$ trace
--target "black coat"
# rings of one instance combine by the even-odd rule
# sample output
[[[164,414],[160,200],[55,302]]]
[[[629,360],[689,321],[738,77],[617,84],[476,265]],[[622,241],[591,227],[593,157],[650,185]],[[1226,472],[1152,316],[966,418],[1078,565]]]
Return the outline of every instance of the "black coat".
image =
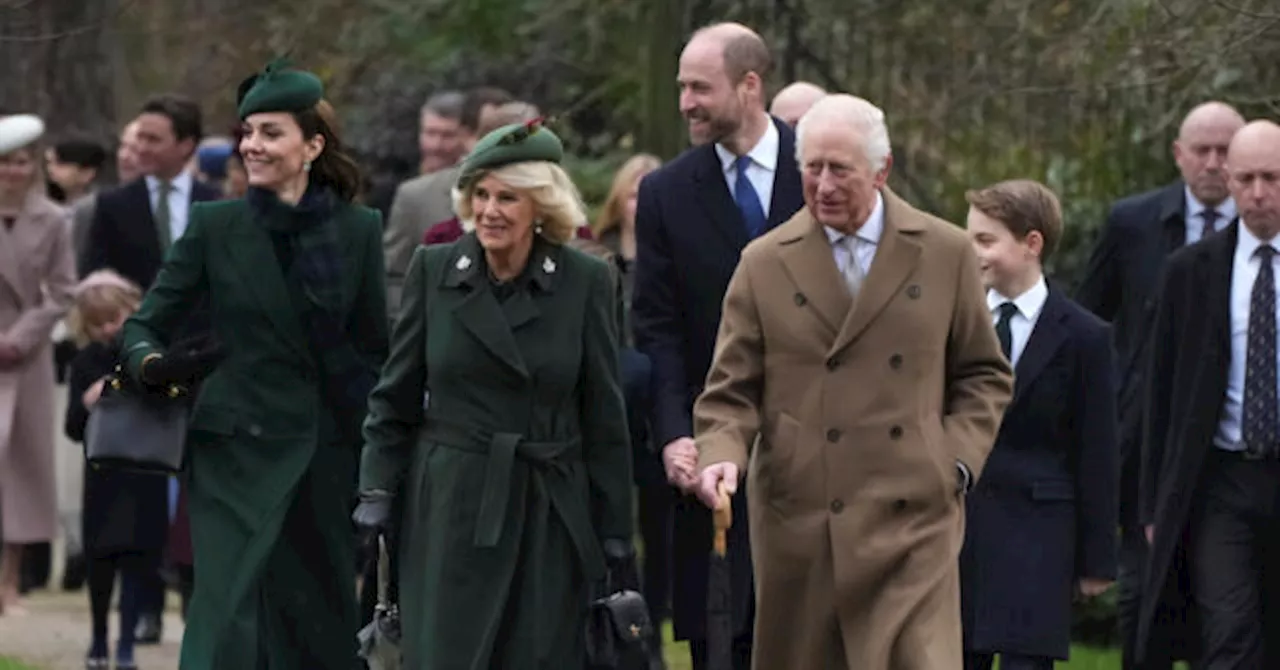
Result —
[[[82,506],[82,533],[86,556],[101,557],[130,553],[146,553],[157,557],[162,552],[168,537],[168,479],[165,475],[131,472],[107,468],[101,469],[85,466]],[[114,369],[117,353],[115,348],[93,342],[80,351],[70,364],[68,387],[69,394],[64,429],[68,439],[83,443],[89,412],[81,400],[88,387]]]
[[[97,269],[110,268],[145,289],[151,286],[162,264],[164,257],[151,209],[151,199],[145,178],[140,178],[116,188],[102,191],[98,195],[86,245],[77,261],[79,272],[83,276]],[[222,196],[216,189],[193,179],[190,199],[192,203],[216,200]]]
[[[692,405],[703,386],[715,344],[724,295],[743,249],[749,241],[746,226],[731,196],[714,145],[707,144],[689,150],[641,180],[637,206],[637,240],[632,319],[637,348],[649,357],[653,367],[652,441],[657,449],[680,437],[692,437]],[[677,639],[705,638],[708,558],[711,547],[712,528],[710,511],[692,496],[678,499],[674,516],[673,565],[673,621]],[[779,134],[779,148],[768,220],[770,230],[791,218],[803,205],[799,171],[794,160],[795,142],[793,130],[774,118]],[[747,524],[735,522],[728,533],[729,559],[733,569],[734,623],[738,634],[750,632],[753,591]],[[746,519],[746,486],[740,486],[733,502],[738,519]]]
[[[1070,643],[1071,609],[1075,582],[1082,577],[1114,579],[1117,567],[1117,481],[1119,473],[1113,357],[1109,326],[1052,288],[1015,369],[1015,392],[979,482],[966,500],[967,530],[961,557],[962,616],[966,651],[1003,652],[1067,659]]]
[[[1230,299],[1232,264],[1240,225],[1234,221],[1229,227],[1173,254],[1168,261],[1149,344],[1150,357],[1146,365],[1142,465],[1140,487],[1140,522],[1155,525],[1154,540],[1148,563],[1138,634],[1138,652],[1141,657],[1152,640],[1195,641],[1198,636],[1186,572],[1183,568],[1185,530],[1206,457],[1212,446],[1226,390],[1230,357]],[[1174,650],[1194,658],[1194,647]],[[1185,629],[1173,622],[1188,624]]]
[[[1076,297],[1079,304],[1111,324],[1115,344],[1119,401],[1121,468],[1120,491],[1121,521],[1127,528],[1136,525],[1141,433],[1141,395],[1143,384],[1144,345],[1154,319],[1159,279],[1168,255],[1184,245],[1186,236],[1185,184],[1180,180],[1166,186],[1119,200],[1112,206]]]

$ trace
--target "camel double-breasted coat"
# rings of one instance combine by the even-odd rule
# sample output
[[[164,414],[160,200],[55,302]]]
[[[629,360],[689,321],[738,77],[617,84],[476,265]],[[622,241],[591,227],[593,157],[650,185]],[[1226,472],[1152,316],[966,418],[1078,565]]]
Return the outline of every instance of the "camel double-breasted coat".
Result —
[[[0,526],[5,543],[34,543],[52,540],[57,528],[57,507],[55,473],[55,375],[50,334],[69,305],[76,280],[70,237],[69,213],[35,191],[27,199],[11,228],[0,222],[0,342],[16,345],[23,357],[15,366],[0,365]]]
[[[757,592],[754,667],[868,670],[959,670],[963,664],[957,559],[964,538],[961,462],[975,478],[980,474],[1012,392],[1012,372],[998,345],[973,251],[962,230],[912,208],[885,188],[883,232],[855,305],[836,267],[829,238],[806,210],[747,247],[727,291],[713,364],[694,414],[700,466],[731,461],[747,472],[748,512]]]

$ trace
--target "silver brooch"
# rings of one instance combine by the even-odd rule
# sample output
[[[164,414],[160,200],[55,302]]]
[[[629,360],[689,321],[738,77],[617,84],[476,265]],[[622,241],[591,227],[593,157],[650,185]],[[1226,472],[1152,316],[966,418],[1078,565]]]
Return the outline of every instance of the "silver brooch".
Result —
[[[469,268],[472,262],[468,256],[461,256],[458,260],[455,266],[457,270],[464,271]]]
[[[556,265],[553,260],[548,257],[544,259],[542,266],[543,271],[548,274],[554,273],[556,269]]]

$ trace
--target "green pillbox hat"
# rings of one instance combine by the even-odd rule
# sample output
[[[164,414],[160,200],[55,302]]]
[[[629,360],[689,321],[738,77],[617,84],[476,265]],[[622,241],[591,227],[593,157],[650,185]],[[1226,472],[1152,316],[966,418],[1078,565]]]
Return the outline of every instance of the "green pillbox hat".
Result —
[[[560,163],[563,157],[563,144],[556,134],[541,124],[543,119],[536,119],[527,123],[509,124],[486,134],[463,160],[458,183],[460,188],[465,186],[481,172],[520,162],[541,161]]]
[[[300,112],[314,107],[323,97],[324,91],[322,81],[312,73],[290,68],[288,62],[283,59],[277,59],[266,66],[263,72],[245,79],[239,86],[237,99],[239,119],[243,120],[249,115],[266,112]]]

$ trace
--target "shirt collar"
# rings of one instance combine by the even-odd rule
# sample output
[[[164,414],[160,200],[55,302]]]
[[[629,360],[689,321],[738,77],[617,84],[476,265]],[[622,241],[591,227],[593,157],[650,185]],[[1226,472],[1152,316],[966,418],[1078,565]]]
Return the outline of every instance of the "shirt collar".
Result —
[[[1246,261],[1251,260],[1258,248],[1265,244],[1256,236],[1242,223],[1238,227],[1238,231],[1236,253],[1237,257]],[[1275,238],[1269,244],[1280,252],[1280,245]]]
[[[1185,206],[1188,218],[1194,220],[1201,220],[1201,213],[1206,209],[1205,205],[1194,196],[1188,187],[1184,187]],[[1214,208],[1219,216],[1215,227],[1220,226],[1235,219],[1237,215],[1236,207],[1232,198],[1228,198]]]
[[[876,195],[876,202],[871,213],[863,224],[854,234],[857,239],[875,246],[879,245],[884,229],[884,203],[881,194],[877,190]],[[846,237],[845,233],[824,225],[823,229],[830,243],[834,246]]]
[[[780,139],[778,131],[771,118],[766,115],[767,123],[765,133],[753,148],[746,155],[750,158],[751,162],[771,172],[776,169]],[[720,143],[715,143],[714,148],[722,164],[723,171],[727,173],[732,170],[738,157]]]
[[[1007,302],[1012,302],[1020,314],[1029,321],[1034,321],[1043,307],[1048,295],[1047,285],[1043,273],[1034,285],[1015,298],[1010,299],[993,289],[989,289],[987,295],[988,307],[992,313],[996,313],[1001,305]]]
[[[190,190],[193,180],[190,172],[184,170],[170,182],[171,194],[178,194],[183,195],[187,194]],[[154,195],[158,193],[160,185],[160,180],[156,177],[148,174],[145,178],[150,193]]]

